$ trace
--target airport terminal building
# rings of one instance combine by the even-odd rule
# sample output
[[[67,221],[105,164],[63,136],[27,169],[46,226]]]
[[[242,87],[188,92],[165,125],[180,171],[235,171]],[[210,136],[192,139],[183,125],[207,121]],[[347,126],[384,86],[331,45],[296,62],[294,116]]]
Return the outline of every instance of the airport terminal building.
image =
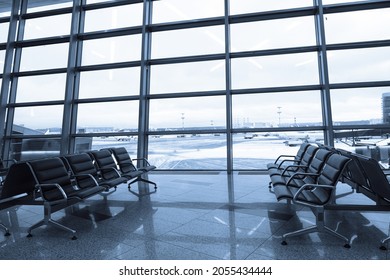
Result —
[[[379,166],[384,177],[390,163],[390,0],[292,0],[288,1],[224,0],[0,0],[0,147],[2,183],[0,189],[0,229],[7,234],[0,237],[0,260],[15,259],[151,259],[270,260],[291,259],[390,259],[386,246],[389,233],[390,185],[377,183],[370,171]],[[99,177],[94,184],[103,185],[104,168],[99,169],[99,151],[110,152],[116,168],[120,168],[120,160],[113,152],[121,150],[136,161],[127,180],[95,192],[73,193],[83,188],[72,168],[71,155],[88,155]],[[303,155],[309,156],[309,147],[315,147],[306,167],[325,149],[330,151],[323,163],[334,168],[335,154],[348,158],[332,184],[323,166],[312,179],[301,179],[292,189],[282,166],[276,166],[277,176],[271,166],[280,155],[294,155],[295,165],[303,165]],[[62,178],[73,188],[70,194],[54,177],[61,166],[67,170]],[[325,191],[329,197],[317,196],[314,207],[311,196],[326,181],[331,186]],[[64,189],[60,200],[45,184],[58,184]],[[286,234],[312,225],[318,228],[294,237]],[[293,195],[284,197],[275,174]],[[315,187],[294,195],[298,189],[309,182]],[[48,172],[54,159],[58,159],[55,173]],[[353,159],[362,159],[361,165],[352,165]],[[25,187],[21,192],[15,191],[15,185]],[[375,190],[378,184],[385,190]]]

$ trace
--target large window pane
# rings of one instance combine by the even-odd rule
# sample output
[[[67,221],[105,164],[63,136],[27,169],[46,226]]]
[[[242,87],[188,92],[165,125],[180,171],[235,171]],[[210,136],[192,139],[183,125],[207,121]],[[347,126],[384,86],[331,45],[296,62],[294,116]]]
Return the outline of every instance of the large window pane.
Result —
[[[324,5],[331,4],[347,3],[351,2],[355,2],[368,1],[366,0],[322,0],[322,2]]]
[[[316,43],[314,20],[314,17],[300,17],[296,18],[291,18],[274,20],[234,24],[231,25],[231,49],[233,52],[238,51],[263,50],[264,49],[281,48],[302,46],[315,45]]]
[[[317,55],[316,53],[303,53],[301,54],[297,54],[279,55],[259,57],[242,58],[232,59],[232,88],[236,89],[243,88],[252,88],[301,85],[318,84],[319,82]]]
[[[385,168],[389,168],[390,158],[390,129],[378,129],[374,128],[372,129],[360,129],[342,130],[338,130],[334,131],[335,143],[335,147],[338,148],[367,156],[372,158],[376,160]]]
[[[254,133],[237,133],[233,135],[233,169],[266,169],[268,163],[274,162],[279,155],[296,155],[300,145],[304,142],[317,143],[323,143],[323,132],[319,131],[306,131],[302,132],[284,132],[266,133],[262,132]]]
[[[361,88],[345,89],[331,90],[331,100],[333,121],[335,125],[364,125],[369,124],[390,123],[388,116],[390,106],[386,103],[389,99],[384,94],[390,92],[390,87],[385,88]]]
[[[320,92],[317,91],[311,92],[297,92],[275,93],[255,94],[243,95],[245,94],[233,95],[233,126],[236,128],[243,128],[247,127],[251,128],[258,127],[299,127],[317,125],[322,125],[322,112],[321,107]]]
[[[140,82],[140,68],[135,67],[133,68],[113,69],[107,70],[95,71],[81,72],[80,77],[80,83],[79,98],[92,98],[97,97],[120,96],[135,95],[139,94]]]
[[[221,90],[225,89],[225,65],[224,61],[205,61],[207,62],[184,63],[152,66],[151,73],[151,93],[183,92],[187,92],[211,90]]]
[[[4,66],[5,56],[5,52],[4,50],[0,50],[0,67],[2,74],[3,72]]]
[[[355,82],[374,81],[389,81],[390,65],[390,47],[383,47],[381,48],[357,49],[348,50],[330,51],[328,53],[329,79],[331,83]]]
[[[199,0],[195,1],[189,0],[163,0],[159,1],[153,1],[153,23],[189,20],[193,19],[213,17],[220,16],[224,16],[224,0]]]
[[[84,31],[86,32],[111,29],[126,27],[142,25],[143,5],[141,2],[140,4],[124,5],[117,7],[113,7],[101,9],[86,11],[85,22],[85,27]]]
[[[178,30],[153,33],[152,46],[152,58],[173,57],[192,55],[219,53],[223,53],[225,49],[224,34],[224,26],[215,26],[211,27],[193,28],[190,29]]]
[[[21,71],[37,70],[55,68],[66,68],[68,59],[68,48],[69,44],[65,43],[63,44],[59,44],[40,46],[23,48],[22,53],[21,66]]]
[[[5,23],[0,23],[0,43],[4,43],[7,42],[8,32],[9,27],[9,23],[7,22]]]
[[[79,104],[78,106],[77,127],[79,131],[88,131],[93,128],[93,132],[98,132],[117,131],[120,129],[129,129],[138,127],[138,101],[129,101],[123,102],[106,102],[83,104]]]
[[[250,13],[277,10],[287,9],[300,7],[313,6],[313,0],[277,0],[279,1],[271,0],[244,0],[246,1],[240,0],[230,0],[230,14],[237,14]]]
[[[62,35],[66,35],[70,33],[71,18],[71,14],[62,14],[64,15],[59,15],[39,18],[35,18],[26,20],[24,39],[30,39],[46,37],[57,36]]]
[[[200,97],[168,99],[164,99],[150,100],[150,129],[154,130],[179,129],[206,129],[225,128],[225,112],[226,108],[225,101],[226,97],[222,96],[216,96],[214,97]]]
[[[226,169],[226,135],[214,134],[205,135],[169,135],[158,137],[150,137],[149,142],[149,160],[160,169],[193,169],[200,170],[215,169],[220,170]]]
[[[129,61],[135,61],[140,60],[141,54],[141,35],[132,35],[130,36],[124,36],[100,39],[84,41],[83,46],[83,50],[82,65],[87,65],[100,64],[120,62]]]
[[[54,130],[58,133],[60,132],[59,127],[60,129],[62,125],[63,109],[63,105],[52,105],[50,106],[21,107],[15,108],[15,113],[13,125],[13,133],[17,134],[30,135],[38,135],[48,133]]]
[[[16,102],[48,101],[53,100],[64,100],[66,78],[66,74],[56,74],[54,75],[45,75],[39,76],[19,77],[18,82]]]
[[[390,13],[390,9],[377,9],[375,10],[370,10],[350,12],[330,14],[326,15],[325,25],[326,37],[327,44],[334,43],[355,42],[362,41],[390,39],[390,27],[389,23]]]
[[[72,7],[74,1],[70,0],[59,0],[48,2],[50,3],[40,0],[29,0],[28,3],[27,12],[36,12],[41,11],[50,10],[67,7]]]
[[[1,5],[0,8],[0,17],[5,17],[10,16],[11,12],[11,6],[12,2],[10,1],[2,1],[0,5]]]

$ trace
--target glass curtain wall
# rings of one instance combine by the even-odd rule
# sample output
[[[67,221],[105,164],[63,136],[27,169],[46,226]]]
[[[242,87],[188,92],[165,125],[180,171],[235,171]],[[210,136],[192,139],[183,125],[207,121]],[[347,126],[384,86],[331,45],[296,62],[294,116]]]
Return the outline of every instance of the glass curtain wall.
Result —
[[[22,0],[0,1],[0,75],[1,95],[0,132],[3,157],[23,160],[118,146],[124,146],[133,157],[145,157],[161,170],[261,170],[280,154],[295,154],[302,142],[323,143],[372,156],[385,166],[389,165],[390,105],[390,1],[304,0],[265,1],[215,0],[127,0],[115,1],[93,0]]]

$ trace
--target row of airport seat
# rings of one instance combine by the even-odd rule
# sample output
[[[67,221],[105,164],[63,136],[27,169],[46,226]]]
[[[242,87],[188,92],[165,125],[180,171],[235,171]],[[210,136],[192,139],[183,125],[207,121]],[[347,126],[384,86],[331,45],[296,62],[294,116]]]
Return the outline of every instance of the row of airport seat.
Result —
[[[269,188],[275,195],[278,201],[285,200],[294,204],[310,207],[316,218],[316,225],[284,234],[282,244],[287,245],[286,238],[313,232],[324,231],[345,241],[344,247],[350,248],[350,240],[336,231],[325,225],[325,211],[333,210],[352,211],[390,211],[390,184],[384,171],[376,160],[359,154],[323,145],[315,145],[303,142],[296,155],[281,155],[275,161],[268,164],[267,168],[270,179]],[[376,204],[339,204],[336,199],[351,193],[360,193],[373,200]],[[336,195],[336,186],[340,181],[353,187],[351,192]],[[381,241],[381,249],[386,250],[385,244],[390,238],[390,236]]]
[[[109,193],[116,190],[119,185],[127,184],[129,191],[137,196],[141,195],[131,190],[131,184],[141,181],[154,185],[154,191],[142,195],[150,194],[156,191],[157,184],[142,177],[143,175],[156,168],[145,159],[135,159],[144,161],[142,167],[137,168],[124,147],[118,148],[109,148],[57,157],[53,157],[15,163],[10,166],[0,189],[0,210],[17,205],[43,205],[44,211],[43,219],[28,229],[28,237],[32,237],[32,230],[44,225],[51,225],[72,233],[72,239],[77,239],[76,231],[59,223],[51,218],[51,214],[72,205],[77,204],[95,195]],[[2,227],[9,236],[9,231],[3,224]]]

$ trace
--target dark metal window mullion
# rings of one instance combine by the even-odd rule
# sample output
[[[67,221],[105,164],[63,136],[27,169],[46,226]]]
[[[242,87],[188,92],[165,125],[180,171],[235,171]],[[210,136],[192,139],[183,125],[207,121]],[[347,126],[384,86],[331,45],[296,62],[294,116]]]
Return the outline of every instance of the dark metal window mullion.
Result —
[[[13,130],[14,119],[15,109],[12,105],[16,102],[17,87],[18,81],[18,77],[12,75],[12,73],[19,72],[20,68],[21,59],[22,53],[22,48],[15,48],[8,43],[9,48],[7,50],[12,57],[13,54],[13,67],[10,80],[9,95],[8,104],[12,104],[8,107],[5,128],[5,134],[6,138],[4,142],[4,153],[10,157]],[[12,24],[14,29],[10,30],[10,32],[17,32],[9,35],[14,36],[13,39],[17,41],[21,41],[24,36],[25,20],[21,16],[27,12],[27,8],[28,0],[15,0],[11,17]],[[12,60],[10,57],[7,58]],[[20,16],[18,13],[19,10]]]
[[[322,0],[314,0],[314,5],[318,5],[318,14],[315,15],[315,25],[316,29],[317,45],[319,46],[318,57],[319,76],[321,87],[322,85],[321,95],[322,111],[323,123],[325,127],[324,134],[324,141],[326,145],[334,146],[333,125],[331,106],[329,78],[327,58],[327,53],[325,36],[324,17]]]
[[[83,17],[81,15],[82,11],[81,7],[83,1],[79,0],[73,0],[72,17],[70,29],[70,34],[68,56],[67,72],[66,81],[64,102],[62,127],[61,134],[61,154],[66,154],[74,152],[75,140],[71,135],[75,132],[75,126],[72,122],[73,118],[73,110],[75,91],[78,91],[78,83],[76,83],[76,79],[80,74],[75,70],[78,65],[79,59],[78,41],[77,37],[80,31],[80,25],[82,25],[82,21]]]
[[[138,131],[137,158],[148,158],[148,138],[149,116],[149,101],[148,97],[150,93],[150,66],[149,62],[151,57],[151,37],[152,35],[148,27],[149,27],[152,21],[152,5],[153,5],[151,0],[144,0],[143,7],[143,18],[142,37],[141,70],[139,105]],[[136,163],[141,165],[141,162]]]

